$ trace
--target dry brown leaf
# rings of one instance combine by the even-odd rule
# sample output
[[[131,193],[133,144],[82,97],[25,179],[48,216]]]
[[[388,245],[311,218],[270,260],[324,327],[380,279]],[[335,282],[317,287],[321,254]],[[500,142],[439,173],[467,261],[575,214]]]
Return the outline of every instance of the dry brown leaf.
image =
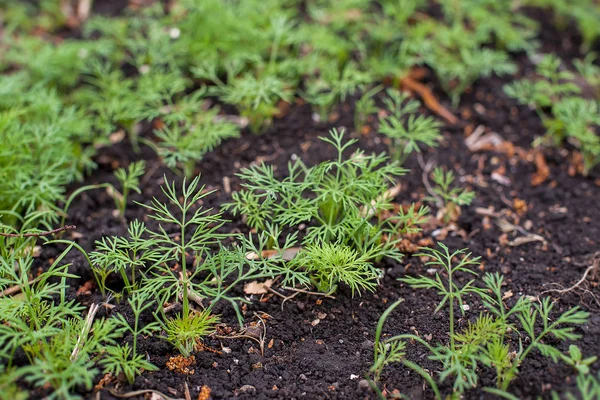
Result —
[[[544,156],[541,151],[537,151],[534,155],[534,162],[536,166],[537,170],[531,177],[531,186],[538,186],[549,178],[550,174],[550,170],[547,164]]]
[[[278,257],[281,253],[281,257],[284,261],[288,261],[292,260],[301,249],[301,247],[295,247],[293,248],[286,249],[281,252],[278,250],[263,250],[260,256],[254,252],[248,252],[246,255],[246,259],[251,260],[258,260],[262,258],[265,259],[272,259]]]
[[[458,119],[449,111],[440,104],[434,96],[430,89],[421,83],[415,80],[412,77],[408,76],[400,79],[401,86],[405,89],[418,94],[421,98],[426,107],[436,114],[445,119],[449,123],[453,125],[457,123]]]
[[[545,243],[545,239],[542,236],[534,234],[529,234],[531,235],[517,237],[517,238],[512,241],[508,242],[508,245],[514,247],[533,242],[537,242],[537,241]]]
[[[494,132],[490,132],[485,134],[485,127],[482,125],[480,125],[464,140],[465,144],[471,152],[487,151],[494,150],[500,146],[504,143],[504,139],[498,134]]]
[[[244,285],[244,293],[246,294],[253,295],[264,294],[268,293],[271,286],[273,282],[273,279],[269,279],[264,282],[253,281]]]

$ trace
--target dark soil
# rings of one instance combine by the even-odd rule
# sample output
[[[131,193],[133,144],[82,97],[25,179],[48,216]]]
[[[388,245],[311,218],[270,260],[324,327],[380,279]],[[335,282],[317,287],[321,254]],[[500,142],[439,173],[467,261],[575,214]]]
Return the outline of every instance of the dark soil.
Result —
[[[522,295],[536,296],[557,284],[568,288],[581,277],[599,247],[600,229],[600,172],[597,167],[588,177],[569,174],[571,152],[567,150],[547,150],[544,155],[550,170],[549,178],[535,187],[530,181],[536,170],[530,150],[532,140],[545,132],[536,114],[506,97],[501,88],[514,77],[493,78],[479,80],[462,98],[460,109],[455,112],[461,122],[456,126],[445,126],[443,145],[424,154],[424,159],[455,170],[464,186],[472,188],[477,194],[475,201],[466,208],[453,230],[439,234],[439,226],[428,227],[423,236],[441,240],[451,248],[468,248],[476,255],[481,255],[485,272],[503,272],[507,290],[514,293],[508,304]],[[183,398],[186,382],[194,400],[204,384],[211,388],[212,398],[274,398],[278,399],[319,398],[361,399],[376,397],[361,381],[372,363],[375,328],[378,319],[387,306],[399,298],[405,299],[388,320],[385,330],[387,334],[416,333],[434,343],[447,340],[448,317],[444,312],[432,313],[439,299],[433,291],[413,289],[396,280],[408,274],[425,274],[426,269],[418,258],[407,256],[402,263],[384,264],[385,277],[376,293],[352,298],[349,291],[342,287],[334,300],[302,295],[282,305],[279,297],[252,298],[253,302],[245,310],[246,322],[256,321],[254,313],[268,313],[265,354],[261,356],[256,342],[248,339],[224,340],[209,338],[205,343],[216,350],[231,349],[221,355],[206,351],[197,353],[193,375],[182,375],[168,370],[164,363],[178,353],[165,342],[155,338],[140,339],[141,350],[162,370],[138,377],[133,385],[118,383],[118,392],[125,393],[142,389],[155,389],[172,397]],[[314,123],[310,106],[297,104],[264,135],[258,137],[246,132],[240,139],[229,141],[207,156],[198,166],[204,185],[218,190],[204,202],[206,206],[217,207],[231,198],[224,188],[224,179],[230,179],[232,191],[239,189],[239,180],[234,174],[242,168],[260,160],[276,165],[278,174],[284,174],[289,160],[296,154],[310,166],[332,156],[333,152],[318,140],[334,127],[353,130],[353,108],[350,103],[339,108],[333,123]],[[126,235],[126,226],[113,214],[114,204],[104,191],[90,191],[78,198],[70,209],[68,223],[77,225],[77,242],[90,251],[95,241],[106,235]],[[147,148],[136,154],[126,140],[111,147],[101,149],[96,159],[99,167],[84,184],[114,182],[113,170],[139,158],[148,159],[148,173],[143,179],[143,196],[133,195],[132,200],[146,203],[154,196],[159,196],[163,174],[175,178]],[[552,389],[561,393],[573,388],[575,371],[561,364],[554,364],[534,351],[522,366],[520,373],[509,388],[519,398],[549,398]],[[558,312],[578,305],[591,312],[589,322],[578,331],[585,336],[577,343],[585,355],[600,354],[600,305],[594,295],[600,296],[599,290],[588,282],[588,293],[578,290],[561,295],[553,294]],[[420,377],[402,366],[389,366],[381,380],[388,392],[397,389],[415,399],[432,397]],[[471,152],[465,144],[465,135],[480,126],[488,132],[494,132],[524,152],[513,154],[502,151]],[[506,244],[522,234],[503,233],[493,220],[481,214],[481,208],[504,213],[510,221],[544,237],[546,241],[513,246]],[[401,179],[402,190],[395,200],[403,205],[426,196],[420,165],[414,157],[407,163],[412,172]],[[561,54],[577,54],[579,39],[572,31],[557,32],[543,22],[543,49]],[[73,283],[73,292],[92,277],[84,259],[74,252],[68,256],[73,272],[81,276],[81,280]],[[439,364],[428,360],[423,348],[413,345],[408,347],[408,357],[431,371],[439,371]],[[385,151],[386,145],[376,133],[359,134],[360,146],[367,151]],[[236,328],[235,314],[227,303],[220,308],[223,323]],[[525,55],[514,55],[520,66],[520,75],[530,74],[533,66]],[[127,220],[147,219],[144,210],[131,204],[127,212]],[[474,302],[470,310],[458,322],[459,327],[478,315],[480,307]],[[249,231],[240,218],[230,217],[229,231]],[[437,82],[433,78],[428,84],[444,105],[450,107]],[[85,306],[100,299],[95,289],[92,294],[78,296]],[[40,262],[54,256],[59,249],[48,245],[40,258]],[[491,374],[483,374],[482,386],[493,385]],[[527,209],[514,209],[514,199],[524,200]],[[489,398],[488,393],[469,393],[468,398]],[[115,398],[106,389],[99,392],[102,399]],[[110,312],[128,312],[120,305]],[[569,344],[558,344],[565,352]]]

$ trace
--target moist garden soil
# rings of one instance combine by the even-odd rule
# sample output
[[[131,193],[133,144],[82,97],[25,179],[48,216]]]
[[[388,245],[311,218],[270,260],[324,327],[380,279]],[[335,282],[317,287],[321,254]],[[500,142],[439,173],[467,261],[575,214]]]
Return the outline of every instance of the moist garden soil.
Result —
[[[508,306],[520,296],[535,296],[554,288],[569,287],[579,280],[600,248],[600,171],[597,167],[587,178],[572,172],[577,163],[571,149],[533,151],[530,143],[545,132],[537,114],[504,95],[503,84],[532,73],[533,65],[524,54],[515,54],[520,69],[515,77],[481,79],[463,96],[459,108],[453,110],[460,123],[444,126],[441,147],[425,152],[423,159],[456,171],[462,185],[476,191],[475,201],[464,209],[456,224],[430,224],[413,244],[442,241],[452,249],[467,248],[482,258],[481,272],[502,272]],[[386,334],[414,333],[433,343],[448,340],[448,315],[443,311],[433,313],[439,299],[434,291],[413,289],[397,280],[408,274],[427,274],[427,269],[419,258],[408,254],[401,263],[389,262],[379,266],[386,272],[376,292],[353,298],[343,286],[332,299],[301,293],[282,304],[282,298],[273,294],[246,296],[240,286],[236,293],[253,301],[244,307],[245,323],[260,326],[259,316],[266,322],[263,355],[257,342],[249,338],[223,339],[208,337],[204,344],[212,349],[196,353],[191,375],[170,371],[165,364],[178,352],[166,342],[154,337],[140,338],[138,347],[160,371],[142,373],[132,385],[116,380],[101,384],[95,392],[81,393],[88,398],[114,399],[120,394],[152,389],[174,398],[185,398],[186,389],[195,400],[204,386],[209,387],[212,398],[335,399],[376,398],[363,379],[373,360],[373,341],[378,318],[391,303],[402,297],[404,301],[390,316],[384,330]],[[334,156],[333,150],[318,139],[334,127],[353,132],[353,98],[334,112],[328,122],[316,122],[310,106],[298,101],[261,137],[245,132],[240,139],[228,140],[196,166],[203,185],[217,191],[204,199],[204,207],[217,207],[231,200],[230,191],[240,190],[239,169],[261,161],[275,165],[278,176],[284,175],[288,161],[298,156],[309,166]],[[95,241],[107,235],[126,235],[126,225],[115,215],[113,200],[101,189],[80,195],[70,208],[67,223],[77,225],[77,230],[64,234],[90,252]],[[164,174],[169,179],[180,179],[163,166],[150,149],[143,147],[136,153],[126,138],[98,151],[98,168],[83,184],[114,182],[113,170],[141,158],[148,161],[147,173],[142,179],[142,194],[131,196],[136,202],[149,203],[153,196],[159,196]],[[552,390],[562,393],[574,388],[574,370],[533,352],[520,368],[520,372],[509,388],[519,398],[549,398]],[[597,278],[568,293],[550,292],[558,313],[579,304],[591,313],[588,323],[577,330],[583,337],[577,344],[585,355],[600,354],[600,304]],[[432,397],[422,378],[407,368],[391,365],[384,370],[380,387],[389,394],[397,390],[415,399]],[[69,271],[82,277],[71,282],[72,292],[84,306],[102,301],[84,257],[72,251],[65,260],[72,263]],[[543,52],[554,52],[567,60],[578,55],[579,38],[574,29],[558,32],[544,22],[541,36]],[[394,201],[403,206],[427,196],[421,165],[414,156],[406,163],[411,172],[399,179],[401,190]],[[386,145],[373,129],[351,135],[359,139],[359,147],[368,152],[386,151]],[[475,152],[466,145],[470,135],[482,133],[496,133],[504,142]],[[439,364],[428,359],[424,348],[409,343],[407,357],[432,372],[439,371]],[[544,240],[521,243],[524,232],[502,232],[496,221],[503,218]],[[223,331],[240,329],[230,304],[221,304],[215,311],[222,314]],[[43,268],[63,248],[58,245],[46,245],[37,261]],[[444,106],[451,107],[432,73],[424,81]],[[483,309],[475,300],[467,299],[470,308],[457,323],[459,329]],[[129,204],[126,220],[141,219],[152,225],[142,208]],[[231,222],[225,226],[228,232],[249,232],[242,219],[227,215]],[[119,312],[132,317],[124,303],[100,311],[103,315]],[[480,386],[494,386],[493,374],[483,371]],[[491,398],[489,394],[474,389],[466,398]],[[537,11],[538,21],[549,21],[549,16]],[[33,397],[44,396],[43,390],[32,391]],[[557,346],[565,353],[569,344],[562,343]],[[149,392],[129,398],[149,398]],[[147,137],[151,137],[151,125],[145,126]],[[153,318],[149,313],[141,318],[148,322]],[[280,293],[288,296],[294,293],[279,289]],[[111,6],[102,12],[113,13]]]

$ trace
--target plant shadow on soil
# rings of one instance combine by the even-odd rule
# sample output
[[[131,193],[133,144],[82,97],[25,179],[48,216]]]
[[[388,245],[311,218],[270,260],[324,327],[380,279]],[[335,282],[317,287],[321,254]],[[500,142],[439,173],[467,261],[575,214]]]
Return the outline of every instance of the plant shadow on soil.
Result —
[[[569,174],[565,153],[558,149],[544,153],[552,174],[542,185],[532,186],[530,180],[537,168],[530,160],[499,152],[472,153],[465,144],[465,131],[480,126],[518,147],[529,149],[531,141],[544,130],[536,114],[505,96],[501,88],[509,79],[492,77],[478,81],[463,97],[457,114],[461,122],[455,126],[444,126],[442,146],[424,153],[424,158],[456,171],[465,185],[476,191],[476,200],[463,210],[455,232],[450,232],[444,241],[450,248],[468,248],[476,255],[481,255],[485,272],[503,272],[507,290],[514,292],[514,299],[521,295],[536,295],[556,284],[569,287],[581,277],[591,256],[599,249],[600,227],[600,176],[598,167],[586,178]],[[140,338],[139,347],[160,370],[139,376],[133,384],[120,387],[122,393],[143,389],[154,389],[175,397],[183,397],[185,381],[194,399],[204,384],[210,387],[213,398],[330,398],[359,399],[376,397],[361,381],[372,362],[374,333],[378,318],[387,306],[399,298],[406,299],[388,319],[384,332],[396,334],[411,332],[427,336],[432,344],[447,339],[447,314],[433,312],[439,298],[432,291],[415,291],[396,279],[408,274],[426,273],[419,258],[406,256],[402,263],[384,263],[385,276],[376,293],[353,298],[343,286],[334,300],[300,295],[282,305],[279,297],[252,298],[253,302],[244,308],[246,323],[255,320],[254,313],[268,313],[264,357],[259,353],[257,342],[248,339],[220,340],[208,338],[205,344],[215,349],[230,348],[230,353],[197,352],[193,375],[181,375],[167,369],[164,364],[177,351],[157,338]],[[315,123],[309,105],[297,104],[262,137],[245,133],[241,138],[228,141],[204,158],[196,170],[202,175],[201,183],[218,191],[205,199],[205,206],[215,208],[231,199],[225,191],[224,178],[229,180],[232,191],[240,188],[240,181],[234,174],[241,168],[260,160],[276,165],[276,173],[283,174],[293,154],[311,166],[332,156],[334,152],[318,140],[334,127],[352,127],[353,107],[347,103],[337,110],[335,122]],[[91,191],[79,197],[70,208],[68,223],[77,225],[77,242],[88,250],[104,235],[126,235],[126,226],[113,215],[114,203],[104,191]],[[163,175],[175,178],[147,147],[136,154],[126,140],[101,151],[96,158],[99,168],[83,184],[114,182],[113,170],[137,159],[148,159],[148,173],[142,179],[143,195],[133,195],[131,199],[145,204],[154,196],[159,196]],[[522,366],[520,373],[510,386],[511,393],[520,398],[549,397],[551,389],[562,393],[574,387],[574,371],[534,353]],[[545,237],[548,243],[534,242],[512,247],[501,241],[502,232],[492,219],[491,224],[475,209],[492,207],[495,212],[512,207],[513,199],[523,199],[527,207],[520,216],[521,222],[531,221],[531,231]],[[591,295],[576,291],[555,296],[557,312],[582,304],[591,314],[588,323],[578,331],[585,336],[577,343],[585,355],[598,354],[600,347],[600,306]],[[391,365],[384,370],[382,381],[388,390],[398,389],[413,399],[433,397],[419,376],[403,367]],[[419,165],[414,158],[407,163],[412,172],[401,178],[402,190],[394,201],[405,205],[426,195]],[[561,54],[574,54],[579,40],[571,29],[567,38],[543,24],[543,49]],[[92,277],[84,258],[72,251],[65,261],[74,263],[70,270],[82,278],[72,283],[71,296],[76,296],[75,290]],[[407,357],[431,371],[439,370],[439,365],[427,359],[424,348],[409,345]],[[360,147],[368,152],[385,150],[386,146],[375,133],[358,136]],[[229,326],[236,328],[235,315],[229,304],[224,303],[215,309]],[[466,299],[472,308],[458,322],[458,329],[477,316],[482,308]],[[129,206],[127,220],[148,220],[143,209]],[[45,246],[38,263],[54,257],[61,246]],[[249,231],[241,219],[228,216],[233,221],[227,226],[230,231]],[[517,55],[521,74],[527,74],[533,68],[527,58]],[[84,306],[101,300],[96,290],[91,295],[78,295]],[[481,386],[494,385],[491,372],[481,377]],[[433,79],[430,84],[438,98],[445,99],[437,82]],[[465,398],[490,397],[480,391],[474,391]],[[124,305],[117,305],[111,312],[129,313]],[[101,399],[115,398],[106,390],[101,390]],[[499,181],[492,178],[498,174],[506,178]],[[557,345],[564,352],[569,344]],[[548,48],[553,43],[559,44],[560,48]]]

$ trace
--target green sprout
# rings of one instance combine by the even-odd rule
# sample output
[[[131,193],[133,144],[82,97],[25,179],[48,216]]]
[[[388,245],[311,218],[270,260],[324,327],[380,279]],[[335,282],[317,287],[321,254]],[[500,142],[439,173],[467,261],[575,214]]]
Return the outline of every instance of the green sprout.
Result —
[[[574,331],[576,327],[585,323],[590,314],[575,307],[554,317],[552,301],[547,297],[536,302],[521,296],[510,309],[505,305],[502,291],[503,277],[499,274],[484,274],[484,289],[475,285],[477,273],[472,268],[479,265],[479,257],[472,258],[466,249],[450,252],[446,246],[440,243],[440,250],[427,248],[419,256],[430,257],[426,265],[442,268],[433,278],[426,276],[400,278],[414,288],[433,289],[442,297],[434,312],[444,308],[448,309],[449,329],[449,342],[433,345],[415,334],[402,334],[382,339],[382,331],[385,321],[401,301],[394,303],[382,315],[377,326],[375,344],[374,363],[371,370],[377,380],[386,365],[392,362],[399,362],[421,375],[433,390],[436,399],[442,399],[439,383],[452,379],[452,387],[454,395],[461,395],[478,385],[481,366],[494,369],[496,374],[496,387],[484,387],[484,392],[507,398],[514,398],[507,390],[518,373],[519,368],[530,353],[535,349],[555,363],[565,357],[559,350],[547,341],[550,336],[559,341],[576,340],[581,336]],[[418,343],[427,349],[430,359],[442,363],[439,377],[432,377],[422,366],[407,359],[405,350],[408,343]],[[455,328],[457,309],[464,315],[466,297],[475,295],[483,301],[484,309],[475,321],[469,321],[466,327],[457,332]],[[461,279],[460,275],[470,275],[475,277],[467,281]],[[513,349],[512,344],[518,338],[518,349]],[[582,357],[575,357],[583,365]]]

